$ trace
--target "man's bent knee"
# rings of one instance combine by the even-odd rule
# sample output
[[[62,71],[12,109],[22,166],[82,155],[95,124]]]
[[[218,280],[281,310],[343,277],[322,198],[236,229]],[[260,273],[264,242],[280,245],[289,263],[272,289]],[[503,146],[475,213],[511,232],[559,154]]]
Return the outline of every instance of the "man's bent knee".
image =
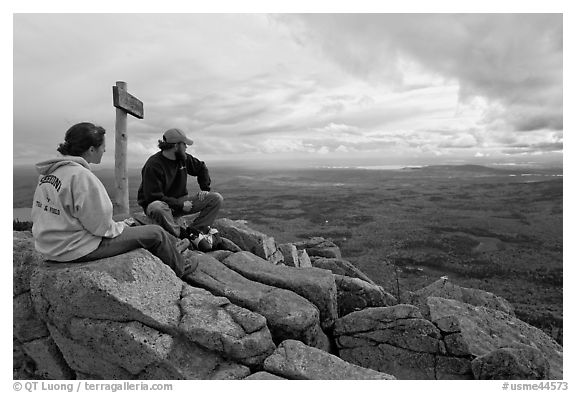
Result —
[[[171,212],[169,205],[165,202],[161,201],[153,201],[147,206],[146,211],[146,215],[151,216],[157,213]]]
[[[222,195],[220,193],[216,192],[210,192],[209,197],[210,195],[213,204],[217,204],[218,205],[222,204],[222,203],[224,199]]]

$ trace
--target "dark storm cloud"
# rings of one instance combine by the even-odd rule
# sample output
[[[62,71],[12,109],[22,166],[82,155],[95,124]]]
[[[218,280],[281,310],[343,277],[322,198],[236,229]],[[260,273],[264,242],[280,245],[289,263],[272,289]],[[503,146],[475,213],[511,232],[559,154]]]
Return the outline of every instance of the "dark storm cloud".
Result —
[[[503,153],[512,155],[519,154],[523,154],[541,152],[555,152],[563,150],[563,142],[555,142],[553,143],[548,143],[526,144],[519,144],[510,146],[510,148],[503,150]]]

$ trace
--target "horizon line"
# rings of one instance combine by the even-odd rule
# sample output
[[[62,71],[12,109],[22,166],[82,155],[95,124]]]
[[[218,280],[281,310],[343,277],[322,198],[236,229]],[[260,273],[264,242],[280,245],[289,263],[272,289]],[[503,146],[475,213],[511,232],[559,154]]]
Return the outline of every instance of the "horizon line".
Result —
[[[295,164],[262,162],[252,161],[215,161],[208,164],[209,168],[225,168],[229,167],[242,168],[254,168],[262,165],[266,165],[263,169],[376,169],[385,170],[404,169],[402,168],[411,169],[444,166],[451,166],[456,167],[461,166],[496,167],[502,168],[527,167],[534,167],[550,169],[563,169],[563,162],[549,162],[545,163],[533,162],[526,162],[514,163],[504,162],[482,163],[461,162],[459,163],[438,163],[416,164],[366,164],[362,163],[354,164],[343,164],[313,163],[307,164],[303,163]],[[115,169],[114,165],[108,163],[93,165],[91,170],[96,170]],[[29,168],[33,169],[35,164],[13,164],[13,169]],[[142,166],[138,165],[127,166],[127,170],[141,170]]]

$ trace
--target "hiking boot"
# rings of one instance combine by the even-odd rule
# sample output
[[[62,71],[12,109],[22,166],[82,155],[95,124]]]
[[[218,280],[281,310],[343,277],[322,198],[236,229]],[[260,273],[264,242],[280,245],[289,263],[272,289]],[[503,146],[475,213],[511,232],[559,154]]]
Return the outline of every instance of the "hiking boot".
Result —
[[[189,236],[189,228],[185,227],[186,226],[181,226],[180,229],[179,239],[187,239]]]
[[[210,235],[207,235],[200,233],[196,235],[192,235],[191,240],[196,249],[202,252],[208,252],[212,250],[212,239]]]

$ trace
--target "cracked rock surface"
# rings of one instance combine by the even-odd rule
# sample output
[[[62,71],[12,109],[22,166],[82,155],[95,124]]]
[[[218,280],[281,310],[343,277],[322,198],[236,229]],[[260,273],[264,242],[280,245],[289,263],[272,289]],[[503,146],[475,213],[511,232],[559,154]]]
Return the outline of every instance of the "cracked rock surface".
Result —
[[[438,297],[428,297],[427,302],[430,312],[431,322],[444,321],[449,317],[459,328],[459,348],[469,353],[475,357],[480,357],[500,348],[513,347],[518,344],[524,344],[532,347],[543,353],[550,365],[550,379],[562,379],[563,371],[563,348],[550,337],[540,330],[504,312],[484,307],[464,303],[451,299],[446,299]]]
[[[372,285],[376,285],[367,275],[348,261],[343,259],[333,258],[317,257],[312,261],[312,265],[319,268],[326,269],[331,271],[335,274],[363,280]]]
[[[328,328],[332,326],[337,316],[336,285],[334,275],[329,271],[312,267],[308,268],[296,268],[279,265],[274,265],[255,255],[244,251],[232,255],[222,261],[224,265],[251,280],[272,286],[289,290],[305,298],[318,308],[322,328]]]
[[[275,264],[283,262],[283,253],[278,249],[274,238],[262,233],[249,228],[243,220],[233,220],[226,218],[220,218],[215,221],[213,225],[219,232],[221,236],[231,241],[241,249],[248,251]]]
[[[209,253],[187,250],[184,256],[198,262],[198,269],[182,281],[162,262],[145,250],[137,250],[111,258],[85,263],[48,263],[35,251],[31,232],[13,232],[13,379],[239,379],[257,380],[314,379],[562,379],[563,348],[542,331],[517,319],[507,301],[488,292],[457,286],[444,278],[412,294],[407,304],[396,304],[397,300],[340,257],[336,245],[320,237],[290,245],[290,251],[317,253],[313,260],[324,268],[281,265],[273,238],[248,228],[244,223],[228,221],[230,227],[241,228],[240,245]],[[247,248],[259,248],[267,257],[257,256]]]
[[[459,356],[447,352],[443,332],[431,322],[423,318],[419,308],[405,303],[393,306],[369,308],[351,313],[337,320],[335,324],[334,334],[341,358],[351,363],[393,375],[400,379],[472,379],[470,359],[467,355]]]
[[[260,364],[275,348],[264,317],[232,304],[228,299],[215,296],[203,289],[190,287],[175,276],[170,269],[147,251],[137,250],[123,255],[83,264],[48,264],[35,270],[30,286],[39,319],[44,322],[70,368],[79,374],[108,379],[210,379],[243,378],[250,374],[249,366]]]
[[[372,307],[392,306],[398,303],[395,297],[388,293],[380,286],[368,282],[358,278],[334,274],[337,290],[338,317],[342,317],[352,312]]]
[[[296,339],[312,346],[320,345],[324,347],[323,342],[327,340],[320,327],[319,311],[317,307],[301,296],[291,291],[250,280],[239,273],[229,268],[221,262],[207,255],[197,255],[198,265],[197,271],[188,279],[192,285],[206,289],[218,296],[226,297],[234,304],[262,315],[266,318],[272,337],[277,344],[287,339]]]
[[[550,379],[550,367],[549,363],[541,351],[531,346],[520,344],[515,344],[514,347],[502,348],[493,351],[485,355],[478,357],[472,361],[472,368],[476,379],[493,380],[541,380]]]
[[[419,306],[426,315],[429,311],[425,300],[430,297],[437,297],[456,300],[460,302],[470,304],[474,306],[480,306],[504,312],[514,317],[515,316],[512,305],[504,298],[497,296],[492,293],[478,289],[461,287],[444,278],[441,278],[431,284],[415,292],[411,293],[411,299],[410,303]]]
[[[389,380],[395,378],[390,375],[365,368],[349,363],[335,356],[318,349],[307,346],[300,341],[292,340],[286,340],[280,344],[275,352],[264,361],[264,369],[272,374],[277,375],[290,379],[323,380],[358,380],[381,379]]]

